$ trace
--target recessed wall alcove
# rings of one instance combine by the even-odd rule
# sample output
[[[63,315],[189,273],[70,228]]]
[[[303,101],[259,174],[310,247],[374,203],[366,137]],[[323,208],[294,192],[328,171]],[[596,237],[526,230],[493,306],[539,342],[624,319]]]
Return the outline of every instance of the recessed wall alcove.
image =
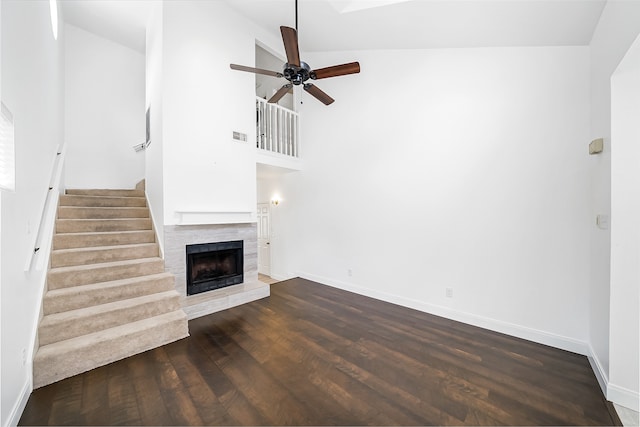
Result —
[[[182,307],[190,319],[199,317],[258,299],[269,296],[270,292],[268,285],[258,281],[257,254],[257,228],[255,223],[241,223],[243,224],[187,225],[165,226],[164,230],[165,240],[165,269],[176,276],[175,286],[181,297]],[[191,295],[187,295],[187,275],[186,246],[191,245],[209,244],[233,241],[242,241],[243,251],[243,282],[241,283]]]

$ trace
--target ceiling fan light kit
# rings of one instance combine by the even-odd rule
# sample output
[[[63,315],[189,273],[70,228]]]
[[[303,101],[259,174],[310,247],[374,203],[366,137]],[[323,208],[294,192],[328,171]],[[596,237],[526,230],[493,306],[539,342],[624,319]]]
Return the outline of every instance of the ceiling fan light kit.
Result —
[[[280,29],[285,49],[287,60],[283,67],[283,72],[279,72],[250,67],[234,64],[230,64],[231,69],[259,74],[266,75],[278,78],[284,78],[289,82],[281,87],[268,101],[270,103],[276,103],[294,86],[303,86],[304,90],[326,105],[332,104],[335,100],[316,86],[308,81],[359,73],[360,71],[360,66],[358,62],[354,62],[312,70],[308,64],[300,60],[297,29],[281,25]],[[297,25],[297,0],[296,1],[296,27]]]

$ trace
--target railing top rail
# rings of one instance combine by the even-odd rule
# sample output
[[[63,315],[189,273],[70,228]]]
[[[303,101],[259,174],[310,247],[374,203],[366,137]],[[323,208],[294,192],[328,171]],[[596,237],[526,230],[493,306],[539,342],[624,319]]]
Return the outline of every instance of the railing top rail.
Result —
[[[269,105],[276,109],[282,110],[289,114],[296,115],[294,116],[299,116],[299,113],[295,111],[275,103],[269,104],[267,100],[263,98],[256,96],[256,100],[262,104]]]

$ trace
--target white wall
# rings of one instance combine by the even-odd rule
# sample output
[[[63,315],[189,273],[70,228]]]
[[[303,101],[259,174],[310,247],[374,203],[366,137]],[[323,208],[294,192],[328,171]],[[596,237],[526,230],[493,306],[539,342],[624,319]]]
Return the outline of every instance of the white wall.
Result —
[[[63,142],[64,50],[64,29],[60,28],[57,41],[53,39],[48,1],[31,1],[3,0],[1,4],[2,55],[1,60],[2,100],[14,115],[16,160],[16,192],[2,192],[1,223],[2,281],[0,302],[1,306],[1,425],[16,424],[31,390],[31,359],[44,281],[44,270],[25,273],[23,269],[40,219],[40,211],[47,189],[52,162],[56,147]],[[48,251],[52,229],[44,230],[43,251]],[[27,360],[23,364],[23,351]]]
[[[229,68],[230,63],[253,65],[256,38],[271,46],[278,46],[282,42],[273,34],[266,34],[249,21],[239,15],[223,2],[182,1],[165,3],[163,14],[163,68],[162,73],[163,105],[164,225],[175,224],[181,221],[180,211],[207,211],[207,221],[216,221],[217,215],[225,218],[224,222],[235,222],[255,218],[256,203],[255,140],[255,87],[253,74],[234,71]],[[247,134],[247,142],[232,141],[233,130]]]
[[[590,85],[591,101],[591,129],[589,141],[598,138],[605,138],[605,148],[603,153],[589,157],[589,170],[591,190],[590,213],[590,296],[589,323],[592,362],[601,385],[605,391],[609,376],[610,261],[611,229],[602,230],[596,226],[595,219],[598,214],[611,215],[611,93],[610,78],[631,44],[640,32],[640,2],[610,0],[606,4],[590,44],[591,64],[591,81]]]
[[[563,48],[516,48],[347,52],[306,55],[313,67],[360,60],[362,74],[320,81],[317,85],[337,100],[329,108],[303,94],[303,142],[305,171],[284,176],[283,197],[290,201],[279,208],[288,249],[277,255],[287,260],[285,275],[293,273],[323,282],[586,354],[588,333],[589,218],[588,211],[589,51],[586,47]],[[410,64],[410,73],[395,78],[399,64]],[[453,288],[454,298],[445,298],[445,288]]]
[[[133,188],[144,176],[144,154],[135,152],[132,147],[145,141],[145,59],[143,54],[74,26],[66,24],[66,80],[65,107],[66,111],[65,132],[68,145],[68,155],[66,163],[66,183],[69,188]]]
[[[271,186],[271,180],[263,179],[257,179],[257,203],[269,203],[271,199],[272,195]]]
[[[611,245],[610,342],[610,381],[607,393],[607,398],[639,412],[640,348],[640,204],[640,129],[637,122],[640,115],[640,37],[638,37],[611,78],[612,178],[611,196],[612,218]]]
[[[162,80],[163,49],[162,40],[162,32],[163,6],[158,1],[155,5],[146,30],[146,58],[145,71],[146,77],[145,106],[150,108],[150,128],[151,144],[144,150],[146,195],[160,246],[164,254],[164,210],[163,193],[164,189],[163,182],[164,167],[163,160],[163,134]]]

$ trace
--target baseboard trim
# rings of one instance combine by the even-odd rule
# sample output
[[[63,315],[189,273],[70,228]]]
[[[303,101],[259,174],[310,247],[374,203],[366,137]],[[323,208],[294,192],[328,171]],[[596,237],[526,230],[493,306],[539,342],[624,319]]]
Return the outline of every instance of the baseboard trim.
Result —
[[[640,413],[640,393],[632,390],[609,383],[607,389],[606,395],[608,400],[632,410]]]
[[[605,397],[608,396],[607,391],[608,384],[609,382],[607,373],[604,369],[592,346],[589,343],[588,348],[589,353],[587,356],[589,362],[598,382],[602,392]]]
[[[354,285],[350,283],[339,281],[305,272],[296,272],[297,276],[320,283],[337,288],[420,311],[490,330],[568,351],[587,356],[589,352],[589,347],[587,343],[572,338],[482,316],[464,312],[404,297]]]
[[[20,392],[19,399],[15,403],[11,411],[10,415],[7,419],[7,423],[4,427],[17,426],[23,413],[26,406],[31,393],[33,391],[32,384],[32,378],[31,374],[32,370],[32,366],[28,365],[27,368],[29,373],[23,386]]]
[[[297,276],[295,275],[284,275],[276,273],[272,273],[268,276],[275,280],[279,281],[283,281],[291,279]]]

